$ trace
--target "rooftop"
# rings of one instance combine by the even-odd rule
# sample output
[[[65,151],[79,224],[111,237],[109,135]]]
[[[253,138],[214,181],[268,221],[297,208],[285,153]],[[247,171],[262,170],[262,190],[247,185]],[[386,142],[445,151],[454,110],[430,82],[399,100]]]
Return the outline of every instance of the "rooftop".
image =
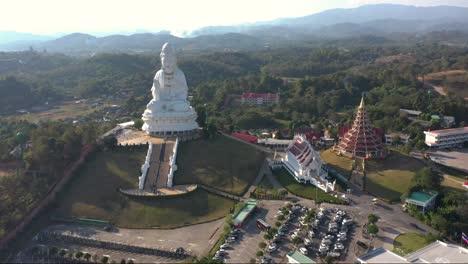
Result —
[[[357,258],[362,263],[465,263],[468,258],[468,249],[462,247],[458,245],[445,243],[440,241],[437,241],[403,257],[383,248],[379,248]]]
[[[411,262],[438,263],[465,263],[468,259],[468,249],[462,247],[458,245],[445,243],[440,241],[437,241],[431,244],[405,256],[406,259]]]
[[[438,192],[429,190],[421,190],[423,191],[412,192],[408,198],[409,199],[424,203],[428,201],[434,197],[438,195]]]
[[[313,260],[299,252],[300,251],[292,251],[288,253],[287,256],[295,260],[299,263],[317,263],[313,261]]]
[[[426,133],[424,134],[442,135],[446,135],[462,133],[468,133],[468,126],[464,126],[466,127],[457,128],[445,129],[441,130],[427,131],[423,131]]]
[[[378,248],[370,252],[359,257],[358,256],[358,260],[362,263],[409,263],[406,259],[384,248]]]
[[[274,94],[268,93],[264,94],[256,93],[245,93],[241,95],[241,98],[257,98],[272,99],[276,99],[278,98],[278,94]]]
[[[233,221],[235,223],[242,223],[247,217],[251,212],[251,211],[255,209],[257,203],[256,200],[250,200],[246,202],[241,210],[234,216]]]
[[[422,112],[420,111],[414,110],[404,109],[400,109],[400,112],[404,112],[409,114],[412,115],[416,115],[418,116],[422,114]]]

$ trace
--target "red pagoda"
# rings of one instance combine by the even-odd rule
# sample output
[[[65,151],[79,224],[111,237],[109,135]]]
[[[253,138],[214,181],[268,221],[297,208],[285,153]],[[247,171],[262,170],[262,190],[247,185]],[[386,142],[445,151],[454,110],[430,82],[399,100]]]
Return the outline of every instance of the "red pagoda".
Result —
[[[344,135],[338,145],[334,147],[334,151],[339,155],[343,155],[352,158],[361,158],[365,159],[380,158],[386,156],[386,151],[382,144],[382,141],[375,129],[372,126],[367,114],[364,101],[364,97],[362,97],[359,107],[358,106],[356,117],[352,126]]]

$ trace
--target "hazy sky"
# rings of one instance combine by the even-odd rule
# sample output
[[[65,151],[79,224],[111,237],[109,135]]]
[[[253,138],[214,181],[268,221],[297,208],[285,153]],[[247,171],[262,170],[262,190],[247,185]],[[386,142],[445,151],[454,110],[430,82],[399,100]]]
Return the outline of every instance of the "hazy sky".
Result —
[[[390,3],[409,4],[421,6],[444,5],[468,6],[468,0],[286,0],[164,0],[73,0],[1,0],[0,30],[9,30],[42,34],[81,32],[93,33],[100,32],[116,32],[133,31],[138,29],[152,31],[156,31],[164,29],[179,32],[185,30],[192,30],[200,27],[212,25],[226,25],[269,20],[282,17],[296,17],[316,13],[327,9],[356,7],[360,5],[372,3]]]

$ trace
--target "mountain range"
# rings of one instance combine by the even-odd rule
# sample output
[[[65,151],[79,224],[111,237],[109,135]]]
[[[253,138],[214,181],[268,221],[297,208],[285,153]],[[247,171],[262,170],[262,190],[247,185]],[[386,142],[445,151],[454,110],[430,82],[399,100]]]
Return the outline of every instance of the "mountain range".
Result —
[[[419,35],[437,31],[453,31],[468,32],[468,8],[449,6],[420,7],[390,4],[378,4],[376,5],[366,5],[355,8],[345,9],[333,9],[307,16],[295,18],[283,18],[274,20],[242,25],[206,27],[193,31],[190,35],[183,38],[174,36],[165,31],[158,33],[143,33],[128,35],[112,35],[101,37],[80,33],[75,33],[52,39],[52,37],[21,33],[15,36],[15,32],[0,32],[0,39],[7,39],[8,43],[0,40],[0,50],[22,50],[31,47],[35,49],[63,53],[71,55],[90,55],[102,52],[120,52],[141,53],[158,51],[163,43],[170,41],[183,52],[192,53],[207,50],[217,51],[256,50],[268,48],[284,47],[323,40],[352,38],[373,36],[379,38],[391,38],[396,36]]]

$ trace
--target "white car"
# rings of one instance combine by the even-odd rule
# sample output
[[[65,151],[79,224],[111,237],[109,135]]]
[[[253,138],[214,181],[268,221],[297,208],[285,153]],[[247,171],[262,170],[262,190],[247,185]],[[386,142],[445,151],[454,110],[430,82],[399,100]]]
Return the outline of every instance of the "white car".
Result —
[[[345,225],[347,225],[353,222],[353,220],[349,218],[346,218],[342,220],[342,224]]]
[[[330,252],[326,255],[333,257],[339,257],[340,255],[340,253],[335,251],[332,251]]]
[[[294,233],[294,234],[291,235],[291,239],[296,239],[294,238],[298,237],[298,235]]]
[[[271,249],[276,249],[277,248],[277,244],[275,243],[273,243],[269,245],[268,248],[268,249],[273,250]]]
[[[304,247],[301,247],[299,250],[302,254],[307,255],[308,254],[308,250]]]
[[[322,252],[327,252],[329,250],[329,246],[327,245],[325,245],[321,244],[319,248],[319,251]]]
[[[226,244],[223,244],[219,247],[222,249],[226,249],[230,247],[230,245],[225,243]]]
[[[308,246],[312,244],[312,241],[310,239],[306,238],[304,239],[304,243],[307,247]]]
[[[325,239],[320,242],[323,244],[328,244],[326,245],[332,244],[332,241],[327,239]]]
[[[335,249],[339,249],[340,250],[344,249],[344,245],[342,243],[339,243],[335,244]]]

